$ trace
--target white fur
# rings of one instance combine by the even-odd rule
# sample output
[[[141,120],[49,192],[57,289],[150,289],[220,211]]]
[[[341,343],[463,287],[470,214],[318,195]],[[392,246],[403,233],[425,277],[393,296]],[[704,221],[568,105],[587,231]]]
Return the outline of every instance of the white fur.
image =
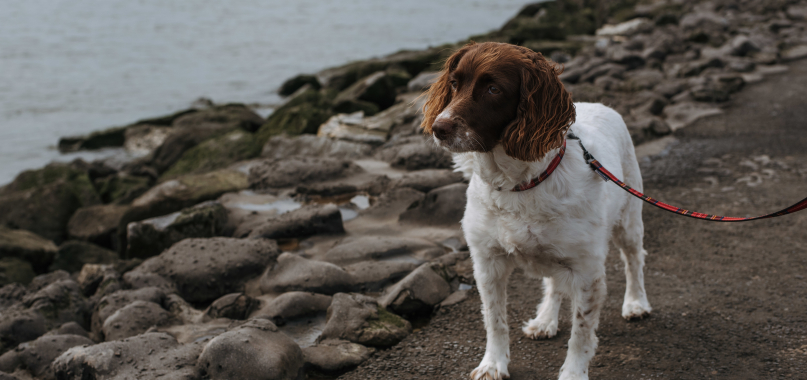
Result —
[[[487,338],[486,354],[471,376],[474,380],[487,379],[496,380],[509,378],[509,339],[506,315],[506,290],[508,276],[516,266],[522,268],[532,275],[544,277],[544,298],[538,307],[537,316],[524,326],[523,331],[530,338],[551,338],[558,332],[558,316],[562,295],[571,298],[573,321],[566,360],[560,372],[560,379],[587,379],[589,362],[597,346],[595,331],[606,295],[604,264],[610,239],[619,248],[626,267],[627,285],[622,314],[627,319],[645,316],[651,311],[645,293],[642,272],[646,253],[643,247],[642,203],[612,184],[608,184],[590,169],[576,140],[567,140],[566,154],[558,167],[544,182],[529,190],[514,193],[509,189],[540,175],[557,153],[555,149],[538,162],[524,162],[507,156],[500,144],[490,153],[461,153],[453,155],[457,169],[470,179],[467,195],[467,204],[462,226],[473,259],[475,277],[482,301]],[[606,168],[638,190],[642,190],[641,176],[629,133],[619,114],[600,104],[576,103],[576,121],[571,128],[589,150]]]

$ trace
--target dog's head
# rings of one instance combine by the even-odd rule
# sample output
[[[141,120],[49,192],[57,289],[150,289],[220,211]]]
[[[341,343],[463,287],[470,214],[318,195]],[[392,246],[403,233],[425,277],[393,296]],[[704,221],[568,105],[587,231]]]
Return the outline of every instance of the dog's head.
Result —
[[[425,132],[432,134],[439,145],[453,152],[488,152],[501,143],[507,155],[523,161],[535,161],[544,157],[548,151],[560,147],[566,131],[575,118],[574,106],[570,95],[564,88],[558,76],[563,70],[532,50],[510,44],[490,43],[471,43],[460,49],[448,58],[440,75],[428,91],[428,99],[423,108],[425,117],[421,125]]]

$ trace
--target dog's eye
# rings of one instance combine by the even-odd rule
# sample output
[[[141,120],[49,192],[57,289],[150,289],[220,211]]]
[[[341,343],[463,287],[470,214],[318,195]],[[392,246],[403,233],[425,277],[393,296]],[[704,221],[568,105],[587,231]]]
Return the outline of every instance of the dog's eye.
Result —
[[[488,90],[489,93],[495,95],[500,94],[501,92],[498,88],[494,86],[490,86]]]
[[[457,89],[457,81],[451,81],[450,84],[452,89],[455,90]]]

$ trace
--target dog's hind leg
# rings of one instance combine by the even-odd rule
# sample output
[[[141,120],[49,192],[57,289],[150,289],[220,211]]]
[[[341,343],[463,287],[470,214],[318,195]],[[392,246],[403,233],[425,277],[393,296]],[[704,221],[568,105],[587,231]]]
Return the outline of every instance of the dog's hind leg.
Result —
[[[482,311],[487,334],[486,335],[487,341],[485,354],[479,366],[471,372],[472,380],[498,380],[509,379],[509,373],[507,369],[510,360],[509,343],[509,330],[507,322],[506,297],[506,291],[508,278],[514,268],[513,263],[507,258],[502,256],[472,255],[474,263],[474,275],[483,305]]]
[[[644,284],[643,271],[646,253],[643,247],[643,238],[644,230],[641,215],[641,201],[637,199],[629,199],[622,216],[620,223],[613,230],[613,242],[620,251],[625,266],[626,284],[626,290],[622,310],[622,317],[628,320],[644,318],[649,315],[652,309],[648,302]]]
[[[573,320],[570,338],[568,344],[567,356],[560,372],[559,380],[581,380],[588,379],[588,365],[596,350],[598,341],[595,333],[599,322],[599,316],[606,298],[606,286],[604,268],[592,276],[576,275],[571,283]]]
[[[522,329],[525,335],[532,339],[546,339],[554,337],[557,333],[558,329],[558,320],[562,299],[562,295],[555,286],[553,277],[543,277],[543,283],[544,291],[543,298],[537,308],[537,314],[535,318],[530,320]]]

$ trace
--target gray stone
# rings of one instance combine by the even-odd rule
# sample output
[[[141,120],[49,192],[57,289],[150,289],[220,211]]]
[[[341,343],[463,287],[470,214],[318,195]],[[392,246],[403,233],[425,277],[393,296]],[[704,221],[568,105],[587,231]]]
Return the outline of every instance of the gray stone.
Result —
[[[440,264],[423,264],[388,290],[383,297],[379,299],[379,304],[400,315],[408,317],[415,317],[430,314],[434,307],[451,294],[451,287],[447,281],[433,269],[434,265],[438,271],[445,271]]]
[[[128,152],[136,156],[146,156],[151,153],[163,144],[173,131],[173,128],[165,126],[157,125],[142,124],[128,127],[125,131],[125,140],[123,146]]]
[[[199,342],[180,344],[171,334],[159,333],[147,333],[122,340],[103,343],[85,347],[73,347],[62,354],[53,362],[52,367],[57,379],[64,380],[108,379],[112,380],[165,378],[170,379],[197,379],[201,377],[196,366],[197,359],[203,348],[203,343]]]
[[[330,139],[347,141],[359,143],[363,143],[375,146],[381,145],[386,141],[389,130],[377,129],[370,129],[364,122],[364,110],[351,113],[341,113],[333,116],[320,126],[316,136],[331,138]]]
[[[376,350],[362,345],[340,340],[326,340],[315,346],[304,348],[303,353],[305,364],[307,369],[330,375],[338,375],[348,371],[356,367],[368,359]]]
[[[28,292],[25,286],[19,283],[11,283],[0,288],[0,312],[16,303],[20,302],[23,298]]]
[[[315,75],[300,74],[285,81],[281,86],[277,92],[282,96],[288,96],[292,94],[298,90],[305,85],[309,85],[313,89],[317,90],[321,88],[321,84]]]
[[[92,310],[92,305],[83,295],[80,287],[74,280],[60,280],[46,286],[40,290],[28,295],[23,298],[23,303],[29,310],[34,311],[42,315],[45,319],[45,325],[48,331],[67,322],[76,322],[83,326],[87,326]]]
[[[726,74],[717,76],[701,77],[693,81],[690,91],[693,99],[698,101],[707,102],[720,102],[727,101],[732,93],[736,92],[743,88],[745,82],[741,75],[733,74]]]
[[[359,167],[347,160],[333,158],[329,159],[312,157],[301,157],[297,156],[278,160],[265,160],[257,164],[250,169],[249,179],[250,187],[258,189],[277,188],[284,188],[311,182],[320,181],[342,177],[364,171]]]
[[[257,305],[258,301],[242,293],[232,293],[221,297],[212,303],[205,312],[210,318],[226,318],[238,320],[246,319],[251,312]]]
[[[21,284],[28,284],[36,275],[30,263],[21,259],[13,258],[0,258],[0,285],[4,286],[10,284],[16,283]]]
[[[95,264],[85,264],[77,276],[76,280],[80,285],[85,296],[94,296],[98,298],[114,293],[122,288],[122,279],[120,274],[113,265]]]
[[[318,340],[323,341],[330,339],[340,339],[368,346],[379,347],[388,347],[396,344],[406,337],[412,330],[411,323],[381,307],[375,299],[359,294],[337,293],[334,297],[331,305],[328,309],[326,326]]]
[[[239,172],[227,170],[220,170],[209,173],[188,175],[161,183],[133,201],[132,206],[137,209],[144,209],[151,215],[136,220],[141,220],[154,216],[164,215],[187,208],[205,201],[215,199],[225,193],[242,190],[248,187],[247,175]],[[125,216],[123,222],[127,223],[135,220],[127,220]],[[133,210],[126,214],[131,215]]]
[[[348,101],[364,101],[372,103],[378,106],[380,110],[388,108],[394,104],[396,96],[396,90],[391,75],[383,71],[379,71],[361,79],[341,92],[334,100],[335,107],[339,107],[340,103]]]
[[[119,260],[118,254],[115,252],[91,243],[77,240],[70,240],[61,245],[52,263],[49,268],[50,271],[63,270],[70,273],[79,272],[85,264],[113,264]]]
[[[425,71],[420,73],[408,82],[407,87],[408,92],[421,92],[427,90],[436,80],[440,74],[440,72],[434,71]]]
[[[661,82],[653,88],[653,91],[668,98],[668,99],[680,93],[685,89],[685,85],[683,81],[676,80],[672,81]]]
[[[807,57],[807,45],[799,45],[788,49],[782,52],[781,56],[783,61],[787,62],[801,59]]]
[[[335,234],[344,232],[341,214],[337,206],[332,204],[324,205],[309,205],[293,211],[261,221],[250,221],[238,227],[233,236],[240,237],[275,239],[302,238],[319,234]]]
[[[372,153],[373,147],[367,144],[348,141],[336,140],[311,134],[304,134],[297,136],[290,136],[282,135],[273,137],[267,141],[263,148],[261,156],[266,158],[278,160],[294,156],[348,159],[354,159],[368,156]]]
[[[453,165],[450,153],[440,148],[427,138],[420,136],[413,136],[399,141],[391,142],[379,149],[376,155],[378,158],[389,163],[394,167],[403,168],[410,171],[415,170],[434,168],[437,169],[449,169]]]
[[[298,186],[295,190],[295,194],[301,195],[321,197],[338,197],[353,194],[364,193],[372,195],[379,195],[389,187],[391,181],[386,175],[365,173],[359,173],[359,174],[343,179],[326,180],[326,181],[305,185]]]
[[[154,287],[146,288],[132,290],[121,290],[102,298],[95,306],[91,320],[91,331],[95,339],[99,341],[105,340],[103,327],[108,318],[128,305],[138,301],[144,301],[156,304],[163,304],[166,296],[162,290]]]
[[[394,188],[386,192],[376,199],[376,201],[368,208],[360,211],[360,217],[383,220],[397,220],[400,214],[407,210],[410,205],[417,202],[421,202],[426,197],[424,193],[408,187],[403,187],[399,188]]]
[[[305,379],[303,354],[299,346],[284,334],[278,331],[277,327],[268,320],[260,319],[255,319],[233,330],[222,334],[212,339],[205,347],[198,360],[198,365],[211,380],[247,379],[262,380],[301,380]]]
[[[102,330],[107,341],[117,340],[141,334],[153,327],[158,327],[167,325],[172,322],[170,314],[159,305],[152,302],[138,300],[131,303],[118,310],[106,319],[103,325]]]
[[[647,90],[651,89],[663,81],[664,77],[664,73],[659,70],[653,69],[639,69],[637,70],[626,73],[623,87],[632,91]]]
[[[10,257],[17,258],[30,262],[34,268],[41,273],[45,271],[52,261],[58,249],[52,241],[44,238],[32,232],[23,230],[13,230],[0,226],[0,258],[6,258]]]
[[[82,326],[75,322],[68,322],[55,329],[51,330],[45,334],[45,336],[60,335],[75,335],[87,338],[89,338],[89,334]]]
[[[400,215],[400,222],[424,225],[450,225],[458,223],[462,219],[465,210],[467,185],[463,183],[459,183],[438,188],[427,193],[423,201],[410,205],[410,209]]]
[[[366,261],[350,265],[344,268],[353,278],[353,287],[354,291],[369,292],[377,292],[382,290],[389,284],[396,282],[404,277],[415,269],[417,265],[411,262],[401,261]]]
[[[28,285],[28,290],[32,293],[37,292],[46,287],[58,281],[71,280],[70,273],[63,270],[56,270],[56,271],[39,275],[34,278]]]
[[[305,291],[326,294],[332,294],[350,290],[353,280],[351,276],[340,267],[330,263],[306,259],[295,254],[286,252],[278,257],[276,266],[264,274],[260,282],[260,288],[263,293],[281,293],[289,291]]]
[[[427,192],[433,189],[462,181],[463,177],[461,173],[446,169],[425,169],[404,174],[401,178],[394,181],[391,187],[410,187],[419,191]]]
[[[186,238],[199,238],[219,236],[223,235],[227,220],[227,211],[219,202],[209,201],[171,214],[163,216],[130,223],[127,227],[127,257],[146,258],[158,255],[176,243]]]
[[[66,233],[66,227],[73,212],[84,205],[76,195],[71,184],[60,180],[46,185],[0,195],[0,226],[28,230],[49,240],[59,243],[64,240]]]
[[[37,378],[48,380],[55,380],[54,372],[51,367],[51,363],[59,356],[70,348],[78,346],[95,344],[96,343],[86,337],[74,335],[47,335],[30,342],[20,344],[14,351],[9,351],[0,358],[0,371],[13,372],[18,368],[24,369]]]
[[[673,131],[684,127],[694,122],[698,119],[714,115],[721,114],[723,111],[718,108],[712,106],[691,102],[685,102],[668,105],[664,110],[664,114],[667,116],[665,120],[672,130]]]
[[[277,245],[274,241],[263,239],[251,239],[247,240],[217,237],[205,239],[192,238],[183,240],[158,256],[149,259],[123,277],[133,272],[155,274],[175,283],[179,296],[192,303],[201,303],[210,302],[226,294],[242,291],[246,281],[261,274],[267,266],[273,263],[279,252]]]
[[[612,63],[607,63],[593,68],[586,73],[580,77],[580,82],[593,82],[597,78],[604,76],[608,76],[617,78],[621,79],[627,68],[625,65],[618,64]]]
[[[307,292],[292,291],[283,294],[266,303],[262,308],[253,315],[256,316],[264,316],[272,319],[277,325],[282,326],[288,321],[298,318],[326,312],[332,301],[332,296]]]
[[[422,251],[436,248],[441,249],[435,244],[423,239],[402,237],[363,236],[352,238],[347,238],[338,245],[332,248],[323,256],[323,260],[338,264],[347,264],[361,261],[379,259],[403,255],[413,255]]]
[[[0,354],[4,353],[21,343],[33,340],[45,334],[48,330],[45,319],[41,314],[33,310],[27,309],[22,304],[18,304],[10,308],[0,311]]]

